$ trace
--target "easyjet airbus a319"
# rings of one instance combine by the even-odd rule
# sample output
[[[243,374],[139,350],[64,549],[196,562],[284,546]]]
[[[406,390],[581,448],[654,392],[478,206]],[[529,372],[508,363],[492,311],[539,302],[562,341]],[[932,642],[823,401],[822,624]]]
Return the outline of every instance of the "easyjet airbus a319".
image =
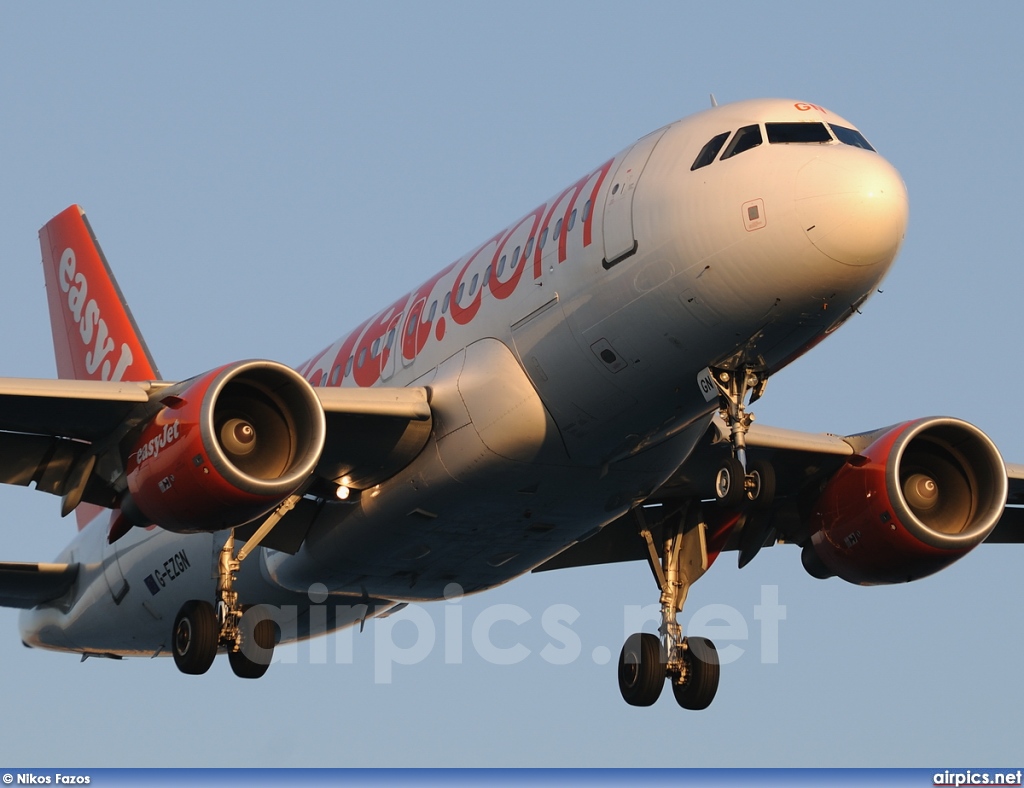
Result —
[[[619,691],[630,705],[651,705],[668,683],[682,708],[707,708],[717,692],[720,665],[712,641],[684,635],[677,620],[688,590],[723,552],[735,552],[742,567],[768,544],[795,544],[809,573],[861,584],[902,583],[933,574],[987,541],[1021,541],[1024,466],[1008,466],[985,433],[957,418],[923,418],[842,438],[753,425],[749,406],[764,394],[768,379],[826,338],[857,311],[892,266],[904,236],[909,207],[903,179],[850,122],[819,106],[790,100],[753,100],[712,108],[644,136],[295,367],[261,359],[232,362],[183,381],[163,381],[80,207],[72,205],[41,228],[40,239],[59,380],[0,379],[0,480],[59,495],[63,516],[75,512],[80,531],[53,564],[0,564],[0,604],[21,608],[21,638],[32,647],[111,657],[171,655],[182,673],[203,674],[222,652],[240,678],[263,676],[276,644],[351,626],[407,603],[442,599],[453,583],[468,594],[496,586],[527,572],[629,560],[649,561],[663,608],[660,633],[628,637],[618,660]]]

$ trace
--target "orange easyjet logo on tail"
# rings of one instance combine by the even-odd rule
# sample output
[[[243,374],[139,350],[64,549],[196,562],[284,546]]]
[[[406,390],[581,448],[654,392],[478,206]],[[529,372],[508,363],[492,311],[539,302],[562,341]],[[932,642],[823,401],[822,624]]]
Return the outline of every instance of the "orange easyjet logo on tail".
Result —
[[[69,247],[62,254],[59,266],[59,282],[61,290],[67,294],[66,306],[79,330],[82,342],[89,349],[85,355],[86,372],[90,375],[95,375],[98,369],[100,379],[106,381],[120,381],[133,360],[131,349],[127,343],[121,343],[119,355],[112,371],[112,361],[108,356],[115,351],[116,341],[109,334],[108,326],[102,316],[100,307],[96,300],[88,297],[88,280],[84,274],[76,270],[76,258],[74,250]]]

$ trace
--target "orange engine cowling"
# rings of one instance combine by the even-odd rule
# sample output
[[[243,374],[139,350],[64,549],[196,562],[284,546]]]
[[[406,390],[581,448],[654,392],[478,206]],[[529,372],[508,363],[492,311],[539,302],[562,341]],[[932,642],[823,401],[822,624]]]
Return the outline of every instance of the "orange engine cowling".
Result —
[[[121,510],[135,525],[155,524],[172,531],[184,533],[219,530],[247,523],[270,511],[305,483],[318,462],[325,442],[326,426],[322,407],[313,389],[298,373],[281,364],[267,361],[245,361],[218,368],[168,390],[161,401],[164,406],[146,425],[126,460],[128,491],[121,503]]]
[[[838,576],[850,582],[865,585],[900,583],[918,579],[943,569],[984,541],[1000,519],[1006,502],[1008,485],[1004,463],[996,447],[984,433],[966,422],[948,418],[931,418],[908,422],[885,430],[832,476],[811,512],[811,541],[804,547],[803,564],[816,577]]]

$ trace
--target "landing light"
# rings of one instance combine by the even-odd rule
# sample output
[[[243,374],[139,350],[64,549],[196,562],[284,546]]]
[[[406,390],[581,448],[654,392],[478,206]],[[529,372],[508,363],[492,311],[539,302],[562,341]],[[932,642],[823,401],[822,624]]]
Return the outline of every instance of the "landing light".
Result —
[[[339,500],[347,500],[350,496],[351,491],[349,487],[344,485],[339,485],[336,491],[336,495]]]

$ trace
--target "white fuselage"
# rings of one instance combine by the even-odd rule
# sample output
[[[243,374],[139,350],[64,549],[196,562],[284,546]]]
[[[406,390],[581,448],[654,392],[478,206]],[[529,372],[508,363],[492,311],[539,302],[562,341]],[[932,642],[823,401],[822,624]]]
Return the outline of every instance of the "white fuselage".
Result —
[[[297,368],[315,386],[428,386],[433,432],[424,450],[407,468],[348,502],[324,502],[297,555],[261,549],[243,565],[238,588],[245,602],[294,607],[297,638],[310,634],[303,617],[312,583],[323,584],[339,603],[355,605],[327,628],[349,624],[366,614],[366,600],[440,599],[451,582],[470,592],[492,587],[528,571],[646,499],[685,462],[719,403],[703,382],[708,366],[757,365],[772,374],[813,346],[851,315],[883,278],[898,252],[907,219],[906,192],[898,173],[841,118],[813,105],[783,100],[755,100],[714,108],[664,127],[627,148]],[[215,559],[224,534],[181,535],[137,529],[111,547],[105,544],[105,523],[99,519],[86,528],[60,559],[82,563],[78,585],[65,607],[30,610],[22,618],[23,639],[33,645],[87,652],[137,654],[165,652],[172,621],[184,599],[213,597]],[[822,123],[825,141],[772,142],[767,124]],[[737,130],[756,126],[762,143],[728,156]],[[702,149],[718,135],[729,135],[706,165],[693,168]]]

